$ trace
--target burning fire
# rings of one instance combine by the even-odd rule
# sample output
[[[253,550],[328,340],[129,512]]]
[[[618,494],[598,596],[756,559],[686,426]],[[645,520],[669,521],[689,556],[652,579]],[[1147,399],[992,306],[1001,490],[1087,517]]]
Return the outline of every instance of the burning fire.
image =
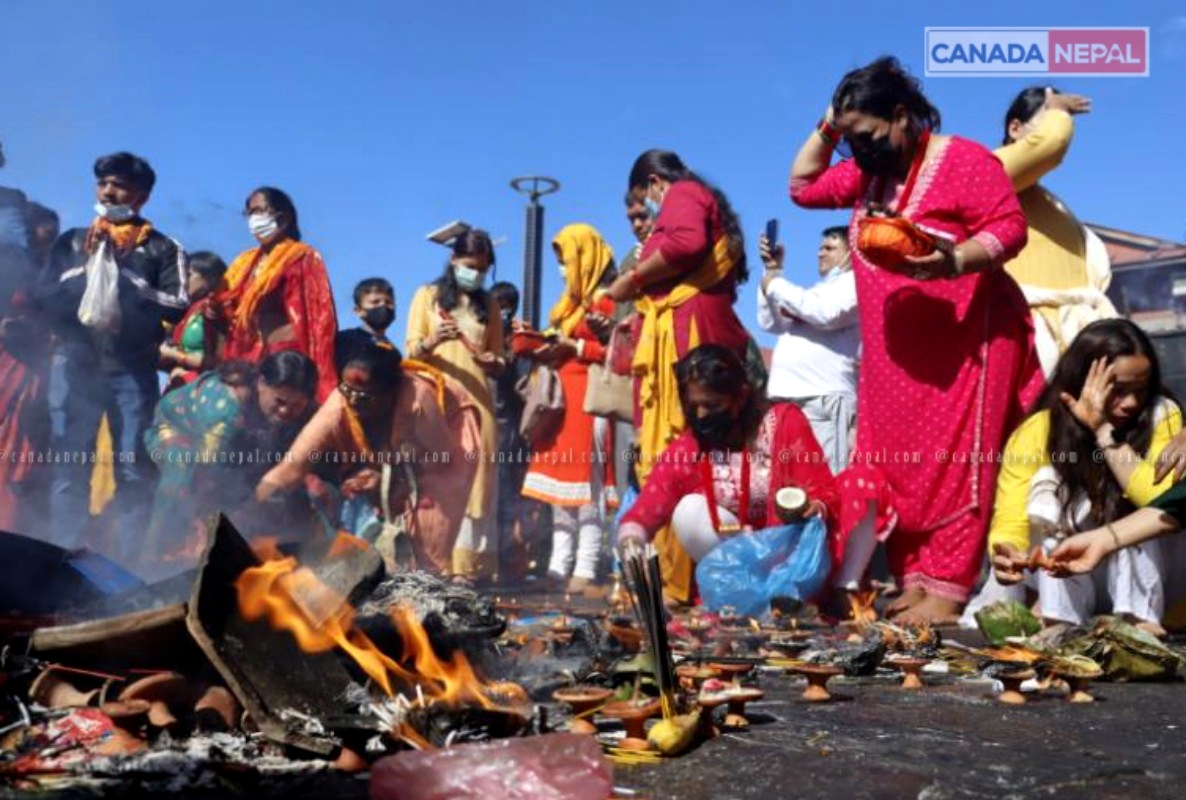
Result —
[[[877,620],[877,614],[874,605],[878,592],[872,591],[849,593],[848,599],[850,606],[851,618],[859,628],[868,626]]]
[[[467,703],[489,708],[499,707],[498,699],[517,699],[523,696],[522,688],[512,685],[483,683],[463,653],[455,652],[447,662],[436,656],[427,632],[408,608],[393,609],[392,619],[402,641],[402,655],[398,662],[383,652],[361,631],[354,626],[355,612],[345,598],[325,585],[309,567],[300,566],[294,557],[284,557],[270,540],[257,543],[256,552],[265,563],[245,570],[236,581],[240,612],[249,622],[265,618],[273,628],[290,631],[304,653],[322,653],[340,647],[390,697],[396,697],[392,676],[425,705],[440,703],[453,708]],[[330,554],[357,546],[349,536],[339,536],[330,549]]]

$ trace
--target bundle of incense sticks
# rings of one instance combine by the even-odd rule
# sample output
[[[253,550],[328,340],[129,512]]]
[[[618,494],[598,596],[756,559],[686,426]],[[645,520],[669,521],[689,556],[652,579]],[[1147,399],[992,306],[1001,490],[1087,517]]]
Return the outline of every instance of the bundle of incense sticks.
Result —
[[[652,545],[648,544],[645,548],[634,547],[623,555],[623,566],[634,611],[645,633],[651,652],[655,680],[659,688],[663,714],[665,718],[675,717],[675,690],[676,684],[674,666],[668,642],[664,605],[662,598],[662,584],[658,554]]]

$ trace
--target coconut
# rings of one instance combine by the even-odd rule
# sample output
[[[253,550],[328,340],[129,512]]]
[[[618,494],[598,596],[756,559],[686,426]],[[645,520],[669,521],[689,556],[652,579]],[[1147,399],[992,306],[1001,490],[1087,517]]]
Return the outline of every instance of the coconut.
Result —
[[[789,486],[778,490],[775,496],[775,505],[783,518],[789,520],[800,517],[806,509],[808,502],[807,493],[799,487]]]

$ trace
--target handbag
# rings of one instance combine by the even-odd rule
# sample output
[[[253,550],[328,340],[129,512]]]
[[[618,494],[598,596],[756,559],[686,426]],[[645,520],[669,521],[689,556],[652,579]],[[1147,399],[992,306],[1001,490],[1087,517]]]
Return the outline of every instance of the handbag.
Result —
[[[520,423],[520,433],[533,449],[539,449],[553,442],[563,426],[565,411],[565,399],[562,382],[556,370],[543,364],[537,364],[516,385],[516,391],[525,403]]]
[[[610,359],[615,342],[619,335],[619,328],[614,329],[607,350],[605,364],[589,364],[586,391],[583,402],[583,411],[587,414],[604,417],[624,422],[633,422],[633,380],[630,376],[617,373],[610,365]]]
[[[635,311],[616,324],[609,343],[606,364],[615,375],[628,376],[633,375],[633,362],[637,345],[636,334],[639,319],[639,315]]]

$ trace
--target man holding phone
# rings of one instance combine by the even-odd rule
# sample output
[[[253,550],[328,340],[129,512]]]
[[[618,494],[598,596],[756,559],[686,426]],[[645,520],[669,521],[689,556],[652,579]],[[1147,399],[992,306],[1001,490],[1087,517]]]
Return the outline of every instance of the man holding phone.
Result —
[[[777,220],[771,220],[759,242],[759,252],[766,269],[758,290],[758,325],[765,331],[780,334],[773,355],[767,393],[772,400],[795,402],[806,415],[834,474],[847,466],[851,431],[855,417],[859,334],[856,292],[846,227],[824,229],[818,253],[819,282],[809,288],[796,285],[783,275],[784,246],[777,242]]]

